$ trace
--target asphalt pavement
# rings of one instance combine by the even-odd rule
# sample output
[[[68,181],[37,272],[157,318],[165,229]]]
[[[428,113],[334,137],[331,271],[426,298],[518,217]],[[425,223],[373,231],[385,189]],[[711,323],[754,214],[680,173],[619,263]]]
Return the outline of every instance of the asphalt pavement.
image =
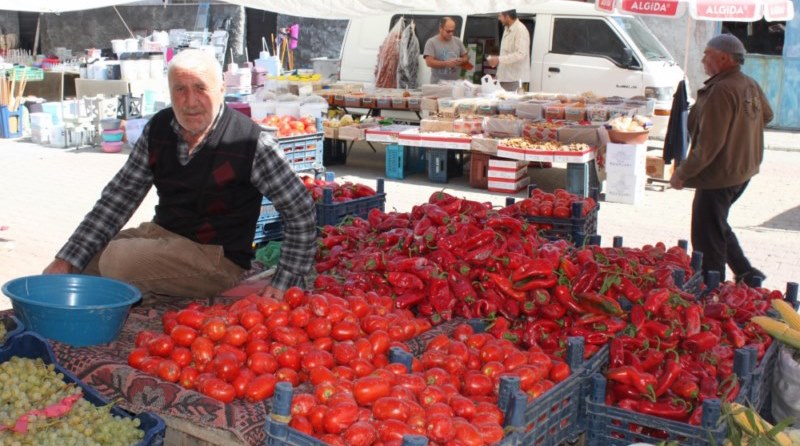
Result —
[[[126,154],[104,154],[98,148],[86,147],[77,150],[42,146],[21,140],[0,140],[0,284],[18,276],[40,274],[98,198],[103,187],[124,163]],[[800,133],[768,131],[765,136],[767,149],[760,174],[755,177],[742,197],[732,208],[729,220],[751,262],[768,275],[765,286],[783,290],[787,281],[800,281],[800,137]],[[626,246],[640,246],[661,241],[673,245],[680,239],[688,239],[693,191],[648,187],[641,205],[602,203],[598,223],[603,245],[610,245],[614,235],[622,235]],[[433,192],[444,189],[453,194],[491,203],[499,207],[505,203],[505,195],[470,188],[467,173],[462,177],[453,179],[447,184],[430,184],[425,174],[415,174],[403,180],[386,180],[387,210],[408,211],[414,205],[425,201]],[[375,179],[384,175],[384,148],[377,143],[375,152],[366,144],[355,144],[346,165],[328,167],[338,179],[374,184]],[[566,167],[557,165],[550,169],[530,169],[531,180],[547,190],[565,186]],[[135,226],[152,218],[156,195],[151,191],[127,226]],[[0,309],[11,307],[9,301],[0,295]]]

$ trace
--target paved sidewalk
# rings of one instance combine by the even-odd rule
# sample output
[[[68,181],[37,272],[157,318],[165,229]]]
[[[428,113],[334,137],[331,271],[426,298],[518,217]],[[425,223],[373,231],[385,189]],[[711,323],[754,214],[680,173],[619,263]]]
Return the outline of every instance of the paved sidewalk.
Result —
[[[23,275],[38,274],[50,261],[99,196],[102,188],[123,164],[126,158],[124,154],[106,154],[91,148],[75,151],[44,147],[24,142],[0,140],[0,227],[8,225],[8,230],[0,231],[0,283]],[[754,178],[746,192],[732,210],[730,220],[746,252],[754,264],[769,275],[765,286],[784,289],[786,281],[800,281],[800,186],[800,133],[768,132],[766,141],[774,147],[792,150],[768,150],[760,174]],[[644,204],[638,206],[602,203],[599,219],[599,232],[603,237],[603,245],[610,245],[613,235],[623,235],[627,246],[638,246],[659,241],[675,243],[682,238],[688,238],[692,190],[647,190]],[[444,188],[456,195],[503,205],[505,196],[469,188],[467,177],[458,178],[445,185],[428,183],[426,175],[418,174],[401,181],[386,181],[387,209],[405,211],[426,200],[433,192]],[[376,177],[383,176],[385,151],[376,143],[378,151],[374,153],[365,145],[356,145],[346,166],[331,166],[338,178],[373,184]],[[556,167],[552,169],[531,169],[532,180],[545,189],[564,187],[565,169]],[[152,190],[128,225],[133,226],[151,218],[156,199]],[[7,308],[10,303],[0,296],[0,309]]]

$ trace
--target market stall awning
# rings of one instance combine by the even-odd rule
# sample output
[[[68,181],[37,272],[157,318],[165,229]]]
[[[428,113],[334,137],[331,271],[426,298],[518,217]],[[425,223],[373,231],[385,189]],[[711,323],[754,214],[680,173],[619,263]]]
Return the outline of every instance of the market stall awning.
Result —
[[[769,21],[790,21],[794,15],[794,8],[792,0],[597,0],[595,4],[596,9],[607,12],[617,12],[627,14],[676,18],[683,16],[688,8],[691,17],[697,20],[728,21],[741,21],[748,22],[757,21],[763,18]]]
[[[65,1],[43,0],[24,0],[26,1],[12,2],[10,1],[0,2],[0,10],[20,11],[27,12],[54,13],[92,9],[130,3],[134,3],[139,0],[83,0]]]

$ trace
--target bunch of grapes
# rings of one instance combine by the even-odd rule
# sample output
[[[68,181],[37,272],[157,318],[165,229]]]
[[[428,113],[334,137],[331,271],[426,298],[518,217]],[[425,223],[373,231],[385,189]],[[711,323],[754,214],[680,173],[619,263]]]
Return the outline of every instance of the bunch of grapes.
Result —
[[[5,340],[7,334],[7,330],[4,323],[1,320],[0,322],[0,344],[2,344]]]
[[[128,446],[138,443],[144,437],[144,432],[139,428],[140,420],[133,418],[115,416],[110,413],[111,405],[98,407],[81,397],[66,415],[56,418],[50,418],[43,416],[28,416],[28,432],[22,433],[9,430],[0,431],[0,445],[25,446],[75,445],[80,446]],[[0,365],[0,425],[13,426],[21,416],[35,409],[41,409],[61,401],[68,396],[81,393],[80,388],[72,384],[64,383],[62,373],[56,373],[54,364],[45,364],[40,358],[34,359],[14,357]]]
[[[0,365],[0,425],[13,425],[19,417],[33,409],[41,409],[58,402],[69,396],[80,392],[80,388],[64,382],[62,374],[56,373],[54,364],[45,364],[40,358],[34,359],[14,357]]]

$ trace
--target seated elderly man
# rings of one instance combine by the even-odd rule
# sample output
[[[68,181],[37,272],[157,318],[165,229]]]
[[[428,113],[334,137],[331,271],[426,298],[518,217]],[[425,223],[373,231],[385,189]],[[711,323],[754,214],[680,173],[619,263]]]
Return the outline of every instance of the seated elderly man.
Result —
[[[264,294],[281,298],[286,288],[302,284],[313,263],[316,236],[314,204],[302,183],[285,160],[274,139],[246,116],[225,106],[221,67],[213,55],[201,50],[184,50],[174,57],[168,66],[168,80],[172,106],[157,113],[151,118],[124,165],[103,190],[100,198],[43,273],[83,273],[114,278],[136,285],[142,292],[191,297],[212,297],[236,283],[253,258],[252,242],[263,196],[271,200],[282,216],[284,235],[279,266]],[[159,196],[153,220],[137,227],[121,231],[143,200],[153,185]]]

